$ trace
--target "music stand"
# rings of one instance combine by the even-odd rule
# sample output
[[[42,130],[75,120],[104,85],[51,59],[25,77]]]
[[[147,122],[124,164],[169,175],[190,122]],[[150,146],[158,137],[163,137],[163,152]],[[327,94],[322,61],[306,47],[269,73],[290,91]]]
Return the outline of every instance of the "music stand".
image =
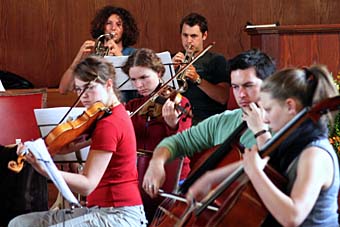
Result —
[[[132,90],[136,90],[129,79],[128,75],[127,75],[123,72],[121,68],[122,68],[127,60],[128,56],[105,56],[105,59],[112,63],[115,68],[116,72],[116,83],[118,88],[122,91]],[[172,62],[170,52],[168,51],[164,51],[166,52],[157,53],[156,55],[160,58],[162,62],[165,67],[165,72],[163,76],[163,81],[168,81],[175,73],[174,67]],[[168,84],[177,90],[178,88],[177,80],[173,80],[173,82]]]
[[[50,108],[34,109],[34,113],[43,139],[53,128],[57,126],[59,122],[63,117],[69,109],[69,107],[53,107],[55,108]],[[56,154],[52,157],[54,161],[60,163],[78,162],[86,160],[89,151],[89,147],[81,149],[79,153],[74,152],[67,154]],[[74,107],[65,119],[64,122],[68,119],[72,118],[74,120],[78,116],[82,114],[87,108],[81,107]]]

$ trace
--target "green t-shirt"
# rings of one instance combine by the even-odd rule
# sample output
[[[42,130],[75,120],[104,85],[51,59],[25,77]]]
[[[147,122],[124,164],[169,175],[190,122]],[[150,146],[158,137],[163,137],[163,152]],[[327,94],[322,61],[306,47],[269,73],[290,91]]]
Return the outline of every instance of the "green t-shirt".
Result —
[[[177,157],[186,156],[193,156],[194,153],[199,152],[223,143],[234,131],[242,122],[242,109],[237,109],[235,110],[227,110],[220,114],[217,114],[210,117],[201,122],[197,125],[190,128],[182,132],[164,139],[159,143],[157,147],[166,147],[170,150],[171,154],[171,160]],[[243,133],[240,139],[240,143],[244,146],[249,148],[253,145],[257,143],[253,133],[248,129]]]

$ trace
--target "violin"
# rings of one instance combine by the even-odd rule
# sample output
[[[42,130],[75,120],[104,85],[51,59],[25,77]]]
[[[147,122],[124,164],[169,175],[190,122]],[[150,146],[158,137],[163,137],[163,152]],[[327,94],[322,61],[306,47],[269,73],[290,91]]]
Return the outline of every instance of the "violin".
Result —
[[[179,117],[183,115],[186,117],[184,119],[188,117],[192,118],[192,113],[191,109],[190,104],[187,103],[184,107],[180,105],[183,96],[178,92],[170,86],[166,86],[157,93],[159,94],[152,99],[149,99],[146,104],[143,107],[138,113],[140,115],[150,116],[151,117],[156,118],[162,115],[162,108],[164,104],[168,98],[175,103],[175,109],[180,112],[180,113]]]
[[[187,65],[183,67],[174,75],[167,81],[157,88],[156,87],[156,91],[151,94],[149,99],[138,108],[132,113],[131,112],[130,117],[132,117],[147,105],[149,105],[149,101],[155,101],[159,95],[159,91],[161,91],[165,88],[169,87],[169,85],[168,84],[175,79],[177,79],[179,75],[182,75],[184,71],[185,71],[195,62],[201,57],[210,49],[215,45],[215,42],[213,42],[210,44],[197,55],[196,58],[192,59]]]
[[[72,121],[70,120],[60,124],[50,131],[44,139],[46,145],[51,155],[57,154],[61,148],[70,143],[80,136],[86,134],[91,134],[92,131],[97,121],[111,114],[111,109],[107,107],[101,102],[96,102],[86,109],[82,114]],[[17,159],[17,161],[10,161],[8,164],[8,168],[17,173],[21,171],[23,167],[25,158],[25,154],[20,154]]]

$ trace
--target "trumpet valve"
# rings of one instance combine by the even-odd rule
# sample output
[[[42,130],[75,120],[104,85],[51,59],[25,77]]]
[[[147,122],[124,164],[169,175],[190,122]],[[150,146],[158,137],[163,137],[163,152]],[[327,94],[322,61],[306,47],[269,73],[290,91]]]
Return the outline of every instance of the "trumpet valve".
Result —
[[[101,35],[96,39],[95,48],[95,55],[102,56],[102,57],[108,55],[109,51],[109,49],[108,47],[104,45],[105,41],[106,41],[110,40],[114,38],[115,34],[114,32],[110,33],[106,33]],[[101,41],[102,40],[104,41]]]
[[[193,57],[193,52],[192,47],[194,47],[190,44],[188,47],[188,49],[186,50],[184,58],[183,63],[187,63],[191,61]]]

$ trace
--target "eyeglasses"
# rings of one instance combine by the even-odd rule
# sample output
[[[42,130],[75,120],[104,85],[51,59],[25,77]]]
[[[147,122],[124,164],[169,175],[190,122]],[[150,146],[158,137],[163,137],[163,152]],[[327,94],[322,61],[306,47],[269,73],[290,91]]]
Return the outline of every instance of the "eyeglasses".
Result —
[[[75,87],[74,91],[79,95],[84,91],[84,93],[87,92],[93,92],[96,88],[98,84],[88,84],[83,87]]]

